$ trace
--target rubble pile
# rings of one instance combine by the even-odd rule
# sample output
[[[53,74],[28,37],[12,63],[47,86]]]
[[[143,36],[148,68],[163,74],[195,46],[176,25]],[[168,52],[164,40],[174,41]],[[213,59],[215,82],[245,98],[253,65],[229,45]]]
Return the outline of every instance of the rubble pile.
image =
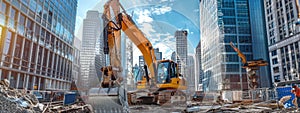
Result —
[[[24,113],[22,112],[29,113],[41,113],[43,108],[43,105],[39,103],[35,96],[31,94],[28,94],[24,91],[14,89],[9,87],[10,84],[8,80],[6,79],[1,81],[0,82],[0,111],[6,113],[4,112],[11,113]]]
[[[46,105],[48,106],[44,108],[43,112],[52,113],[52,112],[67,113],[93,113],[93,109],[91,105],[87,104],[76,103],[72,105],[63,106],[65,105],[55,105],[57,106]]]
[[[35,113],[62,112],[66,112],[70,113],[74,112],[87,113],[92,113],[93,111],[92,106],[81,102],[77,102],[71,105],[55,104],[51,104],[54,102],[49,102],[45,105],[39,102],[35,95],[28,93],[24,90],[19,90],[12,88],[9,87],[10,85],[9,81],[6,79],[0,81],[0,112],[3,113]]]

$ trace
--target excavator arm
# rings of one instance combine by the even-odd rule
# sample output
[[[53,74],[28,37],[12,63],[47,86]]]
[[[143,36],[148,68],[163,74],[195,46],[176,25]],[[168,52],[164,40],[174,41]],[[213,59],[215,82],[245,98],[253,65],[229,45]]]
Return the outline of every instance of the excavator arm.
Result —
[[[142,80],[138,82],[137,91],[128,91],[126,95],[127,95],[127,101],[129,105],[141,103],[154,103],[162,105],[166,103],[185,103],[185,92],[181,91],[187,89],[185,80],[181,74],[177,73],[177,65],[174,61],[166,60],[156,61],[156,59],[153,46],[150,42],[136,25],[129,15],[125,11],[121,4],[120,5],[119,0],[109,0],[105,5],[103,15],[102,17],[104,21],[104,50],[105,54],[109,54],[110,62],[110,66],[106,66],[101,69],[103,73],[101,86],[104,88],[118,87],[122,79],[120,71],[122,71],[120,59],[121,29],[127,36],[141,52],[144,58],[144,60],[149,69],[150,75],[146,72],[148,71],[145,65],[145,71],[146,79],[143,78]],[[111,11],[113,11],[114,17],[112,15]],[[176,100],[172,99],[176,97]],[[122,9],[122,12],[119,10]],[[110,90],[106,91],[109,92]],[[160,72],[160,74],[157,73]]]
[[[247,61],[245,55],[235,46],[234,46],[232,42],[230,42],[230,46],[235,50],[233,51],[236,51],[238,55],[241,59],[243,64],[246,65],[247,63]]]
[[[111,68],[107,68],[109,69],[107,70],[113,70],[112,68],[117,67],[121,67],[120,55],[121,33],[121,29],[128,37],[137,47],[140,50],[144,57],[144,59],[148,67],[150,72],[150,76],[148,76],[148,79],[151,78],[153,83],[155,81],[156,63],[156,58],[154,52],[153,46],[150,42],[138,28],[134,22],[131,18],[125,11],[121,4],[120,5],[119,0],[110,0],[105,4],[104,9],[104,11],[102,16],[104,23],[104,33],[103,31],[104,39],[104,52],[109,55]],[[111,14],[111,8],[113,12],[115,17],[113,18]],[[108,76],[116,76],[116,72],[114,73],[113,71],[113,74]],[[120,7],[123,11],[124,12],[120,12]],[[118,78],[122,76],[118,75],[117,74]],[[108,77],[106,78],[110,78],[112,77]],[[104,70],[106,69],[101,69]]]

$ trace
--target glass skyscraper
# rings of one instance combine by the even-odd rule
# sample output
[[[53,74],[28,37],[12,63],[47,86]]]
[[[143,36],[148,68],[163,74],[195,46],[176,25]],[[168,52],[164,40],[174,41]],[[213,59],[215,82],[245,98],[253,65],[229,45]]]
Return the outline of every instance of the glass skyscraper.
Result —
[[[244,90],[248,89],[247,77],[245,69],[242,68],[242,64],[237,54],[230,45],[230,42],[233,42],[245,55],[248,61],[253,59],[256,51],[254,46],[258,46],[253,41],[258,39],[255,38],[264,38],[263,34],[259,37],[255,37],[260,35],[257,34],[253,35],[252,32],[258,29],[254,28],[263,27],[263,24],[259,25],[252,23],[252,19],[257,18],[256,15],[251,15],[252,11],[249,7],[261,8],[261,7],[250,5],[250,2],[262,2],[259,0],[216,0],[201,0],[200,5],[200,19],[201,41],[201,54],[202,68],[204,72],[203,80],[203,87],[205,91],[224,90]],[[266,74],[267,75],[259,75],[262,76],[270,76]],[[266,57],[262,59],[267,60]]]
[[[60,89],[64,90],[69,89],[72,76],[73,46],[76,13],[77,5],[77,0],[0,0],[0,33],[1,31],[0,40],[0,79],[7,79],[11,82],[11,87],[20,88],[24,88],[30,90],[34,89],[39,90],[55,90]]]

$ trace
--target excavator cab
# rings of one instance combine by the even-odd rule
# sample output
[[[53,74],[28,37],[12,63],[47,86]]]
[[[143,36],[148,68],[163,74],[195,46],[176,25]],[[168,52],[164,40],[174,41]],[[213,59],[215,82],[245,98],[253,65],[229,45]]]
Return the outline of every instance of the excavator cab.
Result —
[[[162,61],[158,61],[157,66],[157,72],[156,81],[158,88],[163,89],[186,89],[186,83],[184,78],[183,75],[179,74],[177,66],[177,63],[174,62],[170,60],[160,60]]]
[[[171,82],[171,78],[173,78],[177,77],[177,69],[174,62],[170,61],[160,61],[159,63],[158,61],[157,76],[157,83],[160,84],[164,84],[169,83]]]

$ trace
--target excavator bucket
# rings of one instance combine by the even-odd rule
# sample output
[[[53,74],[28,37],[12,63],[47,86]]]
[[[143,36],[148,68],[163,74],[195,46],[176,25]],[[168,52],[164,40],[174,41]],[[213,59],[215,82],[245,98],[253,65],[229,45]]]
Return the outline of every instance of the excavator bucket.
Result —
[[[98,91],[98,95],[114,96],[117,96],[118,94],[118,92],[119,88],[117,87],[113,88],[99,88]]]

